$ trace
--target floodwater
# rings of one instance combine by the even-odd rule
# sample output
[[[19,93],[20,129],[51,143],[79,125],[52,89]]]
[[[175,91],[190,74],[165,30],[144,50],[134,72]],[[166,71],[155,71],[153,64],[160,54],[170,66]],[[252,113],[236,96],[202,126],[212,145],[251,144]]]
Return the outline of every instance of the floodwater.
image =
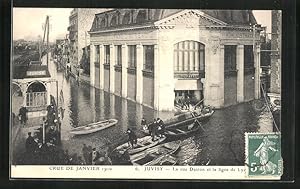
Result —
[[[89,86],[87,83],[81,82],[79,83],[72,77],[67,78],[64,71],[56,71],[56,67],[53,63],[50,71],[59,81],[59,93],[63,88],[63,105],[65,109],[64,117],[62,121],[62,145],[64,149],[68,149],[70,154],[82,155],[81,149],[83,144],[97,148],[97,150],[107,150],[107,147],[113,147],[126,141],[127,137],[124,132],[129,128],[134,129],[139,137],[143,136],[140,125],[141,118],[145,117],[148,121],[154,118],[159,117],[163,119],[174,116],[174,112],[157,112],[148,107],[142,106],[136,103]],[[197,165],[243,165],[244,159],[244,133],[249,132],[272,131],[272,123],[270,115],[266,110],[258,110],[254,107],[252,102],[248,102],[219,110],[218,109],[204,126],[204,131],[200,130],[192,136],[181,138],[182,142],[181,150],[177,154],[180,164]],[[118,120],[117,125],[92,134],[80,136],[73,136],[69,132],[72,128],[105,119],[114,118]]]

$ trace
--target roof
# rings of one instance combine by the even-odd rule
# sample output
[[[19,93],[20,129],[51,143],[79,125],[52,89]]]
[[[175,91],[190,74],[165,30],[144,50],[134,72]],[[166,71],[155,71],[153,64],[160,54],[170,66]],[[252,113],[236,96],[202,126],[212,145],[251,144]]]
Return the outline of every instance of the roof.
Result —
[[[133,26],[140,26],[153,25],[156,21],[161,20],[170,16],[181,12],[188,9],[115,9],[107,11],[95,15],[93,23],[90,32],[113,29],[116,28],[123,28]],[[226,23],[230,25],[247,26],[251,24],[257,24],[252,11],[247,10],[200,10],[207,15]]]

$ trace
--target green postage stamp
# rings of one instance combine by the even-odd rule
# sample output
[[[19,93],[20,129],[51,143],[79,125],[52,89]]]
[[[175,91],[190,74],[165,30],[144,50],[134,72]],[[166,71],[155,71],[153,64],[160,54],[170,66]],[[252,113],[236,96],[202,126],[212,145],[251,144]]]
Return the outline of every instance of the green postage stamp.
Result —
[[[245,136],[245,160],[246,172],[248,177],[281,177],[283,170],[283,161],[281,155],[281,133],[246,133]]]

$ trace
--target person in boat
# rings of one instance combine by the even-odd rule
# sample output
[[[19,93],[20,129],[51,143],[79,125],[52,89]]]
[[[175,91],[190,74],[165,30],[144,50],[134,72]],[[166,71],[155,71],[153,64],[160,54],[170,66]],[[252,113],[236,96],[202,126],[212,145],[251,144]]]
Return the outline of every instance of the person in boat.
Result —
[[[157,127],[158,127],[156,119],[154,119],[153,123],[152,123],[148,126],[149,132],[149,133],[152,137],[152,141],[155,141],[155,137],[157,134]]]
[[[189,126],[188,125],[188,130],[191,130],[195,128],[195,126],[196,128],[198,124],[199,124],[197,120],[194,120],[193,124]]]
[[[107,152],[105,152],[104,156],[100,157],[96,162],[95,165],[112,165],[112,161],[111,161],[110,157],[109,157]]]
[[[154,124],[155,120],[155,118],[153,122],[148,124],[148,127],[149,135],[153,136],[152,135],[152,131]]]
[[[145,118],[143,117],[141,121],[141,125],[144,131],[146,131],[148,129],[147,124],[147,122]]]
[[[135,133],[130,129],[129,129],[125,132],[127,133],[129,137],[128,141],[131,145],[132,149],[133,148],[135,147],[133,146],[137,144],[137,138]]]
[[[159,118],[157,118],[157,122],[156,120],[158,126],[157,127],[157,133],[159,137],[162,137],[164,135],[165,131],[165,125],[163,121]]]

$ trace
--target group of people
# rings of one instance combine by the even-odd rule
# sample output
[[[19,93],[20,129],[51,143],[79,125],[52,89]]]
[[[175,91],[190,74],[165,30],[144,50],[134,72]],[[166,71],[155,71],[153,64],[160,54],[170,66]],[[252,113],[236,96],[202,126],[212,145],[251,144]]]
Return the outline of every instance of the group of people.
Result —
[[[84,144],[83,143],[82,152],[84,160],[84,164],[87,165],[112,165],[112,162],[108,154],[107,150],[102,152],[97,151],[96,148],[92,148],[91,146],[86,146],[88,145]]]
[[[147,124],[147,122],[145,118],[142,118],[141,123],[141,127],[142,127],[144,131],[148,131],[152,138],[152,142],[153,141],[157,140],[157,138],[160,138],[164,136],[165,130],[165,125],[163,121],[159,118],[155,119],[151,123]],[[128,141],[131,147],[133,148],[136,146],[137,142],[137,137],[135,133],[131,128],[127,129],[126,133],[128,136]]]
[[[163,121],[159,118],[154,119],[152,123],[147,124],[147,122],[145,118],[142,118],[141,122],[141,126],[142,126],[144,131],[147,131],[147,129],[149,133],[152,137],[152,140],[155,141],[157,136],[158,138],[159,136],[159,138],[163,136],[165,132],[165,125]]]
[[[28,132],[28,136],[25,143],[25,147],[26,151],[23,157],[20,158],[23,163],[36,164],[47,164],[51,163],[55,164],[63,161],[58,160],[62,158],[59,157],[59,149],[55,143],[54,139],[50,139],[46,142],[44,144],[40,137],[38,132],[36,136],[32,136],[32,132]]]

